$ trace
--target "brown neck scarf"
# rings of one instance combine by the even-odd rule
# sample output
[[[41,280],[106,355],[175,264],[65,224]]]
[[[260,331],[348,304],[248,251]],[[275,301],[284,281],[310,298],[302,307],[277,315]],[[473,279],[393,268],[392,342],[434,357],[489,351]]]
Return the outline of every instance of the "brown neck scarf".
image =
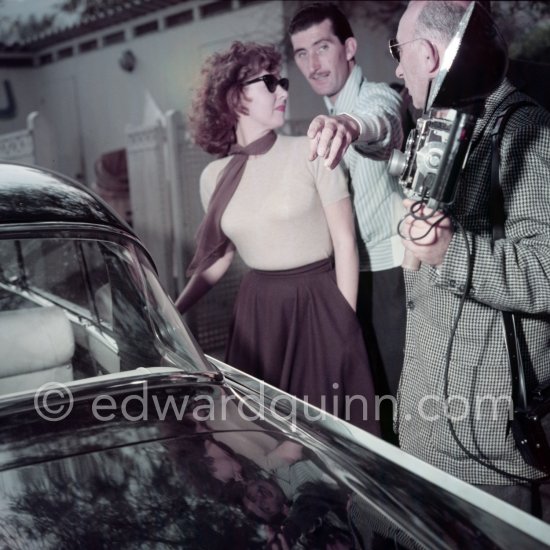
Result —
[[[187,276],[204,271],[227,252],[230,241],[221,229],[221,218],[227,206],[239,184],[245,169],[247,161],[250,155],[259,155],[267,153],[276,141],[277,135],[271,130],[266,135],[244,147],[237,144],[232,145],[228,154],[234,156],[219,175],[217,184],[212,196],[205,216],[197,232],[196,239],[197,245],[195,254],[187,271]]]

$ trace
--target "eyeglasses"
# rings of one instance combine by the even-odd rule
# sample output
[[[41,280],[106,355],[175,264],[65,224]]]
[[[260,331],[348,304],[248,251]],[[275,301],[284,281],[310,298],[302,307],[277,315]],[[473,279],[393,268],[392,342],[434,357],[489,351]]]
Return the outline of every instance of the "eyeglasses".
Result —
[[[263,81],[267,88],[270,93],[274,93],[276,89],[279,84],[286,92],[289,88],[289,78],[278,78],[272,74],[267,74],[245,82],[244,81],[243,86],[258,82]]]
[[[388,44],[390,53],[394,60],[400,63],[401,49],[400,51],[401,46],[405,45],[412,42],[420,40],[425,40],[429,42],[426,38],[416,38],[412,40],[400,43],[397,43],[397,39],[393,38],[395,39],[390,39]]]

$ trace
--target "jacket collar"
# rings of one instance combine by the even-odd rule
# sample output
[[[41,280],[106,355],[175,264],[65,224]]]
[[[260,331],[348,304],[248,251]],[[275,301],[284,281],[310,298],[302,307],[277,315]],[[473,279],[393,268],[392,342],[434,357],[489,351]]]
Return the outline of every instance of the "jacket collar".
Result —
[[[506,100],[508,96],[517,91],[515,87],[506,79],[504,79],[500,86],[486,99],[482,116],[477,121],[472,138],[472,142],[476,142],[484,132],[487,126],[501,106],[508,103]]]
[[[323,97],[327,109],[330,114],[336,114],[344,112],[349,112],[353,111],[360,89],[361,85],[364,80],[361,68],[356,64],[350,73],[346,82],[337,97],[336,103],[333,105],[327,96]]]

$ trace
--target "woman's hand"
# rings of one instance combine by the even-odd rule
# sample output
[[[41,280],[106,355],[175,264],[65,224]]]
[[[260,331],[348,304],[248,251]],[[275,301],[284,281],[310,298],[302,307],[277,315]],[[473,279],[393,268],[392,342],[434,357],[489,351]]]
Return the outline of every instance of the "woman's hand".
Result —
[[[195,273],[190,279],[181,293],[176,300],[175,304],[180,313],[183,314],[191,307],[215,285],[227,271],[231,264],[234,256],[234,248],[230,247],[228,251],[208,268],[200,273]]]
[[[359,274],[359,264],[355,232],[355,226],[351,201],[349,197],[325,206],[325,213],[334,249],[336,278],[338,287],[343,295],[354,311],[356,310]]]

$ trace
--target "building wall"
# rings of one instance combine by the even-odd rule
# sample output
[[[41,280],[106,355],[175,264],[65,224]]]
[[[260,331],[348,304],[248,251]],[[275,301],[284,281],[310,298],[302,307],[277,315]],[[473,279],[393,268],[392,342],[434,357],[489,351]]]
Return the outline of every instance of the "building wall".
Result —
[[[74,56],[35,67],[2,70],[0,79],[9,79],[18,104],[16,119],[0,120],[0,134],[24,128],[27,114],[38,109],[52,127],[57,150],[58,170],[91,184],[94,180],[93,164],[102,153],[124,147],[126,128],[152,122],[163,112],[172,109],[187,111],[202,62],[212,52],[226,47],[235,39],[282,44],[285,36],[286,26],[296,7],[296,2],[275,0],[241,5],[240,1],[227,2],[228,11],[201,18],[196,15],[193,22],[168,28],[162,26],[166,17],[190,6],[196,11],[209,0],[194,0],[149,15],[126,24],[55,46],[40,55],[51,54],[55,60],[60,50],[73,47]],[[389,31],[367,32],[357,23],[355,29],[359,43],[358,61],[372,80],[394,80],[392,60],[384,54]],[[290,119],[308,119],[325,110],[321,98],[313,94],[291,59],[285,70],[291,79],[291,95],[287,112]],[[135,37],[131,29],[154,18],[160,22],[159,31]],[[122,71],[118,61],[123,52],[130,49],[138,60],[133,72]],[[102,46],[103,37],[119,30],[125,31],[126,41],[115,45]],[[86,53],[79,53],[80,44],[97,38],[100,47]]]
[[[28,68],[0,68],[0,83],[2,86],[0,93],[0,109],[6,109],[8,106],[8,100],[3,85],[3,81],[8,81],[15,97],[16,110],[14,118],[0,118],[0,133],[5,133],[12,132],[23,129],[26,123],[26,117],[33,109],[37,104],[37,96],[34,83],[36,78],[36,69]]]

